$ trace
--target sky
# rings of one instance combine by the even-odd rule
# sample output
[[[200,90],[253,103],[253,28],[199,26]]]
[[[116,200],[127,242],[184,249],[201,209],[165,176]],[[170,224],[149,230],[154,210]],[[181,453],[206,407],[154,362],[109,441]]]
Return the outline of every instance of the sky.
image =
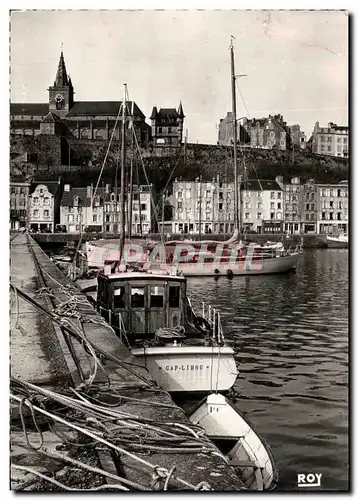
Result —
[[[240,90],[237,94],[237,117],[261,118],[270,114],[281,113],[289,125],[299,123],[309,139],[316,121],[325,126],[331,121],[340,125],[348,125],[348,15],[341,11],[252,11],[228,10],[102,11],[12,11],[10,51],[11,80],[10,95],[11,102],[48,102],[48,88],[54,81],[62,46],[68,73],[72,76],[76,101],[123,100],[123,83],[127,83],[130,99],[134,100],[150,122],[149,118],[153,107],[178,107],[181,100],[185,115],[184,129],[188,129],[188,141],[216,145],[219,121],[231,108],[230,51],[230,36],[234,35],[235,61],[235,73],[247,75],[237,80]]]

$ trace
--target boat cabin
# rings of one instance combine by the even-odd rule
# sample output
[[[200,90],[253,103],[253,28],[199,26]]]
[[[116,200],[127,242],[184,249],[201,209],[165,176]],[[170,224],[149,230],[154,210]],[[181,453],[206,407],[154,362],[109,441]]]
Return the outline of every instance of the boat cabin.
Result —
[[[145,272],[124,272],[111,274],[99,273],[98,278],[97,309],[107,322],[113,326],[118,334],[119,328],[124,327],[126,334],[134,340],[147,339],[153,338],[153,333],[162,328],[175,328],[181,325],[187,330],[188,301],[186,295],[186,279],[182,276],[163,274],[165,275]]]

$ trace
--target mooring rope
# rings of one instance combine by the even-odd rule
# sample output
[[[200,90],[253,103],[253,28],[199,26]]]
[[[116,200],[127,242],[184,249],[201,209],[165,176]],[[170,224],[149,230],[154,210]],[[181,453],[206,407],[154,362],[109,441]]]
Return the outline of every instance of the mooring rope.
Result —
[[[149,380],[132,370],[129,366],[138,366],[145,371],[145,367],[131,362],[122,361],[101,348],[93,342],[83,338],[82,333],[65,317],[62,318],[51,312],[38,303],[27,294],[10,283],[11,289],[16,289],[21,298],[26,300],[39,310],[61,326],[62,328],[66,330],[68,334],[78,337],[86,342],[96,351],[101,354],[106,358],[112,361],[128,371],[134,376],[138,378],[148,386],[156,387],[156,383],[150,379]]]
[[[154,475],[160,473],[161,475],[166,477],[169,475],[169,471],[165,468],[152,464],[146,460],[134,454],[122,447],[117,446],[91,431],[83,427],[47,411],[37,406],[33,405],[33,409],[44,415],[69,427],[103,444],[117,452],[123,454],[140,463],[153,471]],[[194,490],[200,485],[200,489],[211,489],[207,483],[200,483],[196,486],[177,476],[175,476],[176,481],[181,484]],[[11,393],[10,394],[10,398],[19,402],[21,401],[21,398]],[[27,404],[27,400],[25,400],[23,404]],[[42,478],[46,480],[47,475]]]

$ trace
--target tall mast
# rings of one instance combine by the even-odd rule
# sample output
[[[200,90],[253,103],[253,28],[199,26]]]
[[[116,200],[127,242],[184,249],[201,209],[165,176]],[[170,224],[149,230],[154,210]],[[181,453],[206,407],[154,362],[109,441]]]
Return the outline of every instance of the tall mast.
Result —
[[[234,58],[233,37],[231,37],[231,43],[230,47],[231,57],[231,69],[232,91],[232,108],[233,130],[234,152],[234,213],[235,229],[240,230],[239,207],[239,193],[238,178],[237,155],[237,130],[236,107],[236,86],[235,88],[236,80],[234,64]]]
[[[162,217],[161,234],[162,244],[164,241],[164,223],[165,215],[164,217],[165,207],[165,193],[163,190],[162,199]]]
[[[129,197],[129,201],[127,210],[128,214],[128,236],[131,240],[132,234],[132,222],[133,200],[133,173],[134,151],[134,103],[132,100],[131,119],[131,151],[130,170],[129,187],[130,185]],[[138,188],[139,191],[139,185]]]
[[[124,84],[124,92],[122,106],[122,119],[121,142],[121,174],[120,207],[120,220],[121,224],[120,231],[120,259],[121,261],[125,242],[125,121],[126,99],[126,84]]]
[[[201,240],[201,236],[202,214],[202,175],[200,175],[199,182],[199,240]]]

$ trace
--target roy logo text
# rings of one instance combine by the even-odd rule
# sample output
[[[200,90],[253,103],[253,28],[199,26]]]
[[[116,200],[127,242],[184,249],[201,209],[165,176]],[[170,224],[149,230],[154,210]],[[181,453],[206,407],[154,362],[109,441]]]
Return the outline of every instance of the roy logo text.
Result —
[[[321,482],[322,474],[313,473],[310,473],[306,474],[298,474],[297,477],[297,486],[300,487],[319,487],[321,486]]]

